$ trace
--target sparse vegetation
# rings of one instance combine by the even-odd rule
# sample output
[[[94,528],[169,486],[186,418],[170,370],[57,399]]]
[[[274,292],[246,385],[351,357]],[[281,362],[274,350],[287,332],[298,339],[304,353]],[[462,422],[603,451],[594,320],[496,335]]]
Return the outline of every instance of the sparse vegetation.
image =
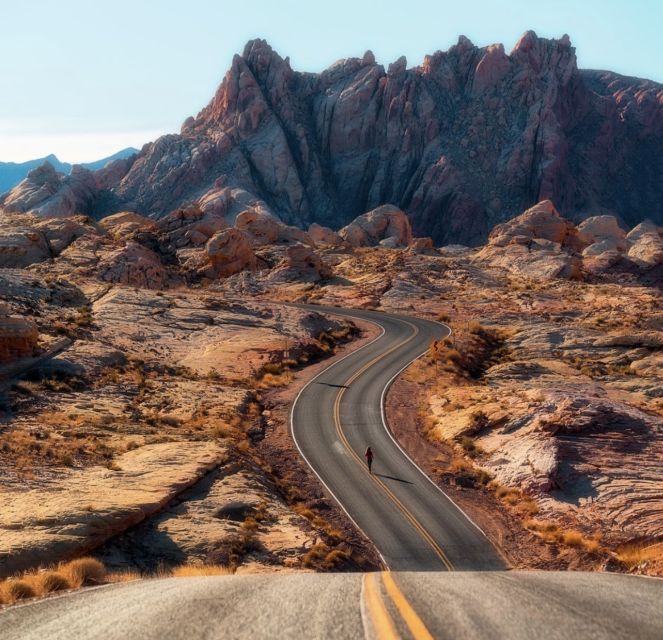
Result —
[[[630,570],[637,568],[647,563],[663,563],[663,542],[631,542],[620,545],[616,551],[616,558],[623,566]]]
[[[155,573],[143,573],[133,570],[109,572],[100,560],[90,557],[85,557],[66,562],[62,562],[50,568],[31,570],[19,575],[0,581],[0,604],[11,604],[24,600],[48,596],[63,591],[96,585],[145,579],[176,577],[231,575],[233,571],[231,567],[215,564],[189,563],[170,568],[160,567]]]

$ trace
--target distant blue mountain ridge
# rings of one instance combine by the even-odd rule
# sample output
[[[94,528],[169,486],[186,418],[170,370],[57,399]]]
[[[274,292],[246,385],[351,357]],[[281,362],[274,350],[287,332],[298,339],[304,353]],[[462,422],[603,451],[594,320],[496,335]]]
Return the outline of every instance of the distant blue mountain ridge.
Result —
[[[40,166],[47,161],[59,172],[69,174],[73,164],[65,162],[61,162],[53,153],[48,156],[20,163],[8,162],[0,162],[0,195],[11,189],[23,180],[31,170]],[[126,158],[138,152],[135,148],[130,147],[121,150],[110,156],[92,162],[84,163],[79,163],[81,166],[91,170],[96,170],[103,167],[108,163],[114,160]]]

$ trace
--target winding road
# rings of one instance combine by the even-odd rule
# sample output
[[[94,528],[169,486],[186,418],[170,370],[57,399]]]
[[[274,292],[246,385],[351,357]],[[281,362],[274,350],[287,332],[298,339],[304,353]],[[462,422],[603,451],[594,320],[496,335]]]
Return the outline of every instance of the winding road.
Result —
[[[569,640],[578,638],[658,640],[663,637],[663,580],[604,573],[502,571],[507,565],[477,526],[424,474],[391,437],[384,419],[383,403],[387,388],[400,371],[427,350],[431,340],[446,336],[450,330],[440,323],[382,313],[297,305],[313,310],[374,322],[383,329],[377,338],[324,369],[302,389],[292,408],[291,432],[303,457],[348,515],[379,549],[386,571],[361,574],[272,574],[143,580],[84,590],[0,611],[0,637],[4,640],[138,639],[247,638],[285,638],[448,639],[539,638]],[[368,443],[375,449],[374,475],[368,474],[362,455]]]
[[[302,389],[293,406],[291,418],[292,436],[301,454],[344,511],[375,545],[388,569],[403,571],[498,570],[506,568],[504,561],[483,533],[455,503],[423,473],[394,440],[385,422],[383,407],[384,396],[392,380],[409,364],[428,350],[431,341],[449,335],[449,328],[437,322],[365,310],[343,310],[312,305],[296,305],[301,308],[372,322],[382,328],[376,339],[325,369]],[[363,455],[368,444],[376,454],[372,474],[368,473]]]

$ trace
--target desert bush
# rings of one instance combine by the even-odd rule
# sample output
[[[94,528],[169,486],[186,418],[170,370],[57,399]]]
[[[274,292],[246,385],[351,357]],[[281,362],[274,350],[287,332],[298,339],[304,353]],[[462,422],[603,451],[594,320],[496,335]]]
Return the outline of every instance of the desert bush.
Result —
[[[349,553],[341,549],[332,549],[325,557],[322,563],[322,568],[326,570],[330,570],[335,568],[339,565],[347,561],[350,557]]]
[[[254,532],[244,531],[239,533],[230,535],[218,541],[217,542],[213,551],[207,557],[207,562],[212,565],[220,565],[234,569],[240,564],[246,555],[265,550],[262,544],[256,537]]]
[[[310,568],[314,566],[316,562],[324,559],[330,551],[330,549],[326,544],[322,543],[318,543],[313,545],[309,551],[305,554],[303,558],[303,565]]]
[[[102,562],[92,557],[84,557],[72,561],[62,565],[61,570],[64,575],[73,587],[77,587],[96,584],[102,584],[106,576],[106,569]]]
[[[633,569],[647,562],[663,562],[663,543],[653,544],[652,543],[626,543],[617,548],[616,554],[617,560],[628,569]]]
[[[263,367],[263,372],[266,374],[276,375],[280,375],[283,371],[283,367],[281,363],[266,363]]]
[[[3,587],[3,592],[4,598],[7,602],[11,603],[22,600],[36,597],[37,595],[36,591],[27,580],[21,579],[9,579],[4,582]]]
[[[48,571],[36,574],[35,581],[39,594],[46,594],[66,590],[71,588],[71,584],[63,574],[57,571]]]

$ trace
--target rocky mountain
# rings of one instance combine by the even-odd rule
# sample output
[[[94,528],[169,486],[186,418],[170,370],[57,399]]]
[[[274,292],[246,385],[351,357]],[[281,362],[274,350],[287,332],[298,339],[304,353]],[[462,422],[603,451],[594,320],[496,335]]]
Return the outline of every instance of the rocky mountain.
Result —
[[[55,154],[51,154],[45,157],[31,160],[20,163],[10,162],[0,162],[0,195],[11,189],[25,179],[30,171],[41,166],[46,162],[52,165],[55,170],[65,174],[69,174],[74,166],[70,163],[60,161]],[[93,162],[85,163],[79,165],[90,170],[97,170],[102,168],[108,163],[118,159],[123,159],[139,152],[136,148],[129,147],[119,151],[112,155]]]
[[[197,116],[186,119],[179,134],[167,135],[144,147],[138,155],[73,182],[63,178],[42,192],[48,215],[57,215],[59,202],[80,207],[77,212],[99,216],[126,209],[159,219],[180,206],[193,202],[233,220],[239,212],[256,207],[269,211],[288,224],[307,228],[312,222],[337,229],[364,212],[389,203],[407,212],[416,235],[432,236],[436,243],[455,242],[477,244],[485,240],[491,228],[543,199],[553,199],[563,216],[575,221],[608,213],[630,228],[646,218],[663,223],[663,86],[647,80],[625,77],[606,71],[579,70],[570,38],[544,39],[527,31],[508,55],[500,44],[479,48],[463,37],[447,51],[428,55],[421,65],[408,69],[405,57],[384,68],[369,51],[361,58],[343,59],[319,74],[297,72],[263,40],[249,41],[242,55],[237,55],[211,102]],[[0,202],[6,211],[45,211],[30,177]],[[62,199],[59,188],[69,191]]]

